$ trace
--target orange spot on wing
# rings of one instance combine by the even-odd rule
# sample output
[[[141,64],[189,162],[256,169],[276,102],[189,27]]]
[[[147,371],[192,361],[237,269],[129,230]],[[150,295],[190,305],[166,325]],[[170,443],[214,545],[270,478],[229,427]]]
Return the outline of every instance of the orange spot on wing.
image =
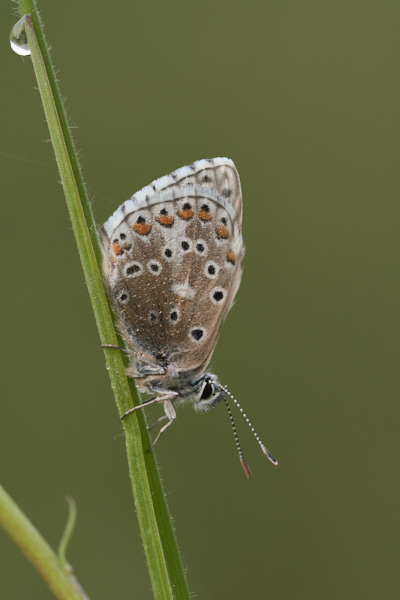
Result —
[[[123,254],[123,250],[121,246],[120,246],[118,242],[114,242],[113,245],[113,250],[116,255],[120,255]]]
[[[188,221],[189,220],[193,217],[194,213],[195,212],[191,209],[186,209],[184,210],[180,210],[177,212],[178,216],[184,220]]]
[[[129,250],[132,246],[132,245],[126,242],[124,244],[124,249]]]
[[[152,226],[151,224],[141,223],[137,223],[133,226],[133,230],[140,235],[148,235],[150,232],[152,228]]]
[[[171,227],[172,226],[174,222],[174,218],[171,216],[166,215],[162,215],[156,218],[156,220],[162,225],[167,227]]]
[[[198,214],[199,220],[200,218],[203,222],[207,222],[211,220],[212,218],[212,214],[209,212],[202,210],[200,210]]]
[[[220,226],[216,228],[217,238],[220,239],[228,239],[229,237],[229,232],[227,228],[223,225],[220,225]]]
[[[236,261],[236,257],[234,252],[232,251],[234,250],[229,250],[228,254],[227,255],[227,261],[235,265]]]
[[[110,262],[113,263],[114,263],[115,259],[114,260],[114,256],[111,252],[110,257]]]

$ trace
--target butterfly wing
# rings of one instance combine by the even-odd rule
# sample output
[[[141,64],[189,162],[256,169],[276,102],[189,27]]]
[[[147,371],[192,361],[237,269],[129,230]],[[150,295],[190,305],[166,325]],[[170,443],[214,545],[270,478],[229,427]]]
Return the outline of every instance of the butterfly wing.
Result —
[[[167,364],[178,373],[196,370],[199,374],[205,370],[213,352],[223,321],[232,304],[240,282],[244,248],[241,234],[242,202],[239,176],[232,161],[226,158],[198,161],[157,180],[137,193],[120,207],[104,225],[102,235],[104,253],[103,268],[110,295],[123,337],[134,353],[152,357],[155,364]]]

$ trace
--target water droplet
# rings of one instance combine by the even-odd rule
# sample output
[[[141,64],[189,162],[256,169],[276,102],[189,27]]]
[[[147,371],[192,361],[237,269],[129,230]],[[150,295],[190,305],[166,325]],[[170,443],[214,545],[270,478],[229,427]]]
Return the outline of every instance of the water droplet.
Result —
[[[10,44],[13,51],[17,54],[22,56],[26,56],[31,54],[27,38],[25,26],[25,15],[14,25],[11,31],[10,36]]]

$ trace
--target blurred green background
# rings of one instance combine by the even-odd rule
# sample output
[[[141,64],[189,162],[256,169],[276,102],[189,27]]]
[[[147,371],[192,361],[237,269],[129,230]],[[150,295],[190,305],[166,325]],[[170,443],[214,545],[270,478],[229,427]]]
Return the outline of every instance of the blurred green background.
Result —
[[[196,159],[224,155],[234,159],[241,177],[244,199],[244,237],[247,249],[241,288],[212,360],[212,368],[237,397],[281,466],[277,471],[264,458],[242,419],[236,418],[242,445],[254,477],[249,483],[242,474],[225,408],[197,417],[190,407],[180,410],[177,423],[156,449],[191,589],[198,599],[393,599],[399,597],[399,316],[400,300],[399,105],[400,4],[392,1],[246,1],[94,2],[41,0],[40,6],[70,117],[97,223],[102,224],[121,202],[152,180]],[[122,434],[55,164],[29,58],[16,57],[8,47],[8,34],[15,20],[15,4],[3,2],[1,177],[2,261],[1,328],[2,332],[0,450],[3,485],[54,547],[58,544],[67,515],[66,494],[76,498],[79,521],[67,556],[91,599],[152,598],[132,500]],[[1,598],[41,600],[53,597],[40,578],[5,535],[0,532]]]

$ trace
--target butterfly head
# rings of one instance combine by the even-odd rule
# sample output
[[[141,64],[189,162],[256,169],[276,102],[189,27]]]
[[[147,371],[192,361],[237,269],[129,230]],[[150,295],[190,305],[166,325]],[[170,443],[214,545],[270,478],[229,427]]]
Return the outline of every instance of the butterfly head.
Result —
[[[213,408],[225,398],[225,394],[217,380],[216,376],[210,373],[205,373],[195,382],[194,389],[193,397],[195,411],[207,411]]]

